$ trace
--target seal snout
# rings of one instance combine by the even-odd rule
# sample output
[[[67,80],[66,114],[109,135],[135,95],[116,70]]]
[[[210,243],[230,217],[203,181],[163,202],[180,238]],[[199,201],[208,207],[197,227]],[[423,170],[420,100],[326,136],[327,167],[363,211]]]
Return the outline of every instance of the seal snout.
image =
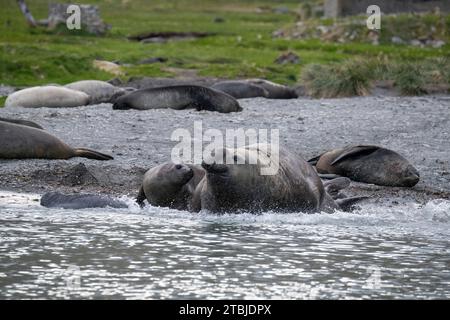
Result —
[[[406,174],[404,178],[404,184],[409,187],[411,187],[415,185],[419,182],[420,178],[420,174],[413,166],[409,166],[406,171]]]

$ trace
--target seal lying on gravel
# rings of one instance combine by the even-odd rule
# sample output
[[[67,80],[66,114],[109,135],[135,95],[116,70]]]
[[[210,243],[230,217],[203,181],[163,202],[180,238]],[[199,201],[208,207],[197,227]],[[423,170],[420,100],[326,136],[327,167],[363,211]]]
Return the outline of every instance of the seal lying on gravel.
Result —
[[[96,80],[82,80],[65,85],[64,87],[86,93],[90,98],[90,104],[96,104],[103,103],[114,102],[116,98],[127,93],[127,90],[122,88],[116,87],[112,85],[107,82]]]
[[[57,192],[48,192],[41,197],[40,204],[45,207],[52,208],[74,209],[97,208],[103,208],[107,207],[116,208],[128,208],[126,203],[117,199],[107,196],[103,195],[87,194],[72,194],[68,195]]]
[[[74,157],[82,157],[99,160],[110,160],[114,157],[92,150],[83,148],[72,148],[54,136],[43,130],[23,125],[0,121],[0,159],[25,159],[29,158],[52,159],[68,159]]]
[[[182,85],[178,86],[173,86],[138,90],[118,98],[113,105],[113,109],[137,109],[142,110],[162,108],[170,108],[180,110],[190,108],[195,108],[198,110],[203,110],[216,111],[224,113],[242,111],[242,109],[236,99],[225,93],[212,89],[200,86],[188,85]]]
[[[269,92],[261,86],[254,84],[248,82],[244,80],[245,81],[223,81],[215,84],[210,88],[224,92],[228,94],[237,99],[247,98],[262,97],[269,97]]]
[[[323,211],[332,212],[337,209],[348,209],[355,202],[362,198],[356,198],[342,199],[334,201],[326,191],[321,180],[311,165],[302,158],[291,153],[286,148],[281,148],[277,154],[266,145],[257,144],[235,149],[224,148],[222,151],[224,159],[235,159],[233,164],[219,164],[213,161],[204,161],[202,165],[206,172],[205,176],[196,188],[192,202],[193,211],[204,210],[220,213],[225,212],[247,211],[258,212],[270,210],[284,212],[306,212],[310,213]],[[261,175],[261,168],[269,164],[272,166],[274,159],[279,159],[279,165],[277,173],[273,175]],[[252,159],[251,163],[248,159]]]
[[[298,96],[294,89],[291,88],[286,86],[262,79],[248,79],[247,82],[261,87],[265,89],[269,93],[268,98],[271,99],[289,99],[298,98]]]
[[[152,206],[168,207],[181,210],[186,210],[190,208],[190,201],[197,185],[203,177],[205,173],[203,169],[197,166],[184,164],[177,164],[168,162],[157,166],[147,171],[144,176],[142,185],[137,198],[137,203],[143,207],[145,198]]]
[[[380,147],[371,145],[358,145],[344,148],[331,150],[309,160],[310,163],[316,166],[317,172],[321,174],[335,174],[348,177],[355,181],[385,186],[411,187],[417,184],[420,178],[419,172],[403,157],[394,151]]]
[[[5,107],[17,107],[34,108],[45,107],[54,108],[61,107],[65,108],[83,106],[89,104],[89,97],[86,93],[79,91],[57,86],[41,86],[37,87],[32,87],[17,91],[8,96],[5,102]]]
[[[6,122],[23,125],[39,129],[44,129],[40,125],[34,122],[26,120],[19,119],[15,119],[7,118],[0,117],[0,121]]]

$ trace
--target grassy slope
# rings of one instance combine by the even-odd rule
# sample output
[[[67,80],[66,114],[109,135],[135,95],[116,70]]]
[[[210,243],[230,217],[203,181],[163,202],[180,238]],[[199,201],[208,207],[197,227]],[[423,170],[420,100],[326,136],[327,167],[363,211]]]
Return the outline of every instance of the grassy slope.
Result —
[[[271,32],[295,21],[294,14],[277,14],[270,11],[259,13],[255,10],[262,6],[270,7],[285,6],[293,9],[297,7],[299,1],[268,1],[208,0],[172,1],[154,0],[150,1],[134,0],[76,1],[80,3],[94,3],[99,5],[102,18],[113,27],[106,37],[79,35],[66,31],[60,34],[28,28],[15,0],[0,0],[1,7],[0,18],[0,83],[18,86],[33,85],[47,83],[65,83],[82,79],[111,79],[113,75],[91,68],[92,59],[117,60],[132,64],[144,58],[160,56],[170,58],[164,64],[137,65],[124,68],[129,76],[175,76],[165,68],[172,67],[197,70],[199,75],[229,78],[262,77],[284,83],[296,83],[300,68],[309,63],[338,62],[353,56],[376,56],[383,54],[397,58],[413,60],[443,54],[440,50],[414,48],[403,46],[373,46],[369,44],[329,44],[314,40],[301,41],[297,40],[272,39]],[[216,32],[218,36],[189,41],[172,42],[164,44],[142,44],[124,39],[127,35],[151,31],[201,31]],[[300,65],[276,65],[272,61],[285,50],[292,50],[300,56],[302,60]],[[27,1],[31,11],[37,20],[46,17],[48,0]],[[214,23],[213,19],[218,16],[225,19],[225,23]]]

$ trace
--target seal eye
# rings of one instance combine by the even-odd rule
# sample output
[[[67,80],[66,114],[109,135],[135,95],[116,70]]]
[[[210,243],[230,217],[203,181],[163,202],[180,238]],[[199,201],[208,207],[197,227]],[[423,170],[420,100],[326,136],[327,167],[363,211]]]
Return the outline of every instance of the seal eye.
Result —
[[[174,167],[179,170],[180,169],[182,168],[182,165],[180,164],[178,164]]]

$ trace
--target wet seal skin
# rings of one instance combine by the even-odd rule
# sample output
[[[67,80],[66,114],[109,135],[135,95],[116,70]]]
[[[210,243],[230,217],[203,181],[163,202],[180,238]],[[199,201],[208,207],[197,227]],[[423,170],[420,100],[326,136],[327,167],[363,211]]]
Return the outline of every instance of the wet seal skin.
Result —
[[[215,111],[223,113],[236,112],[242,111],[242,108],[236,99],[229,95],[220,91],[205,87],[193,85],[179,85],[175,86],[162,87],[138,90],[122,96],[117,99],[113,105],[113,109],[134,109],[143,110],[163,108],[170,108],[178,110],[193,108],[199,110]]]
[[[40,204],[45,207],[51,208],[74,209],[99,208],[111,207],[112,208],[128,208],[127,204],[120,200],[107,196],[103,195],[89,194],[65,194],[58,192],[48,192],[41,197]]]
[[[68,159],[74,157],[83,157],[98,160],[113,160],[112,156],[89,149],[83,148],[73,148],[69,146],[56,137],[43,130],[23,125],[0,121],[0,159]]]
[[[321,174],[334,174],[347,177],[355,181],[374,184],[384,186],[407,187],[412,187],[419,182],[420,175],[416,168],[407,160],[396,152],[382,147],[371,145],[357,145],[329,151],[309,160],[310,163],[316,166],[317,172]]]

